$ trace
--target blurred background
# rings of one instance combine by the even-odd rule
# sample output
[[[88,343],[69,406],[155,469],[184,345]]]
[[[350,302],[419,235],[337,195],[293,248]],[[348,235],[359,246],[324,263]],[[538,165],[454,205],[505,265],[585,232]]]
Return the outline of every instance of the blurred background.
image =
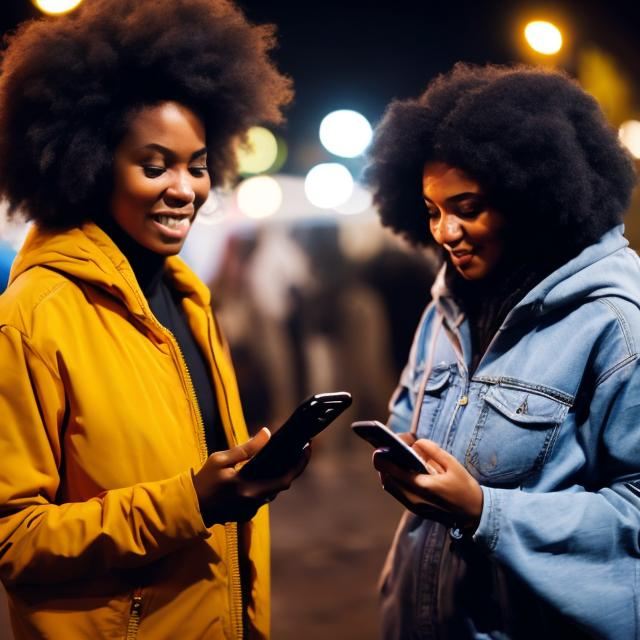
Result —
[[[521,0],[373,3],[362,0],[326,0],[321,3],[244,0],[238,2],[254,22],[273,22],[278,26],[279,46],[274,55],[281,69],[295,79],[296,97],[284,128],[251,130],[249,147],[238,150],[242,174],[236,185],[210,195],[184,248],[183,257],[212,289],[215,308],[231,345],[249,428],[276,427],[308,394],[346,389],[354,395],[353,407],[314,441],[314,456],[304,476],[272,505],[273,640],[365,639],[377,637],[376,580],[401,510],[381,489],[370,463],[370,448],[350,434],[349,423],[357,419],[386,420],[386,405],[408,353],[413,331],[427,301],[435,267],[434,257],[412,249],[380,227],[362,176],[371,131],[392,99],[417,96],[432,77],[447,70],[457,61],[502,63],[516,61],[563,67],[600,101],[611,122],[636,158],[640,157],[640,56],[637,46],[640,2],[613,0],[558,0],[548,3]],[[3,0],[0,9],[0,30],[6,34],[23,21],[72,10],[79,0]],[[6,222],[0,211],[0,291],[7,268],[26,231],[24,224]],[[640,248],[640,201],[637,190],[627,220],[627,235],[634,249]],[[0,592],[0,640],[12,638],[4,599]]]

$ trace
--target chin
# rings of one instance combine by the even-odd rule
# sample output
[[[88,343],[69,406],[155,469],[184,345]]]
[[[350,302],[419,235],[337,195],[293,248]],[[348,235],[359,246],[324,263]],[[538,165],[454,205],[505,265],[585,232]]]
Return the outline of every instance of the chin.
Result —
[[[176,255],[181,251],[184,244],[184,241],[169,243],[156,240],[152,241],[144,242],[140,242],[140,244],[153,253],[167,257]]]

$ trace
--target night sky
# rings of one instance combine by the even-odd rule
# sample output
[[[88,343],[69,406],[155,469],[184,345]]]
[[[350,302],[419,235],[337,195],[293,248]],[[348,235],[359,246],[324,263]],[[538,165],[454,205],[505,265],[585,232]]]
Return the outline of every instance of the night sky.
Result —
[[[496,0],[492,2],[395,0],[387,3],[368,0],[325,0],[315,3],[299,0],[240,0],[239,4],[253,22],[272,22],[278,26],[279,47],[274,54],[280,69],[295,79],[296,99],[288,111],[288,123],[281,131],[289,146],[289,157],[282,170],[287,173],[304,174],[314,163],[332,159],[319,145],[317,133],[321,118],[333,109],[346,108],[360,110],[373,124],[379,119],[390,100],[418,95],[429,80],[439,73],[447,70],[457,61],[502,63],[524,59],[517,45],[524,17],[556,17],[571,29],[566,55],[560,64],[572,72],[574,51],[583,43],[593,43],[613,54],[631,77],[640,79],[640,48],[637,43],[640,32],[640,2],[631,0],[559,0],[547,4],[522,0]],[[4,0],[0,13],[0,29],[5,32],[22,20],[41,15],[28,0]]]

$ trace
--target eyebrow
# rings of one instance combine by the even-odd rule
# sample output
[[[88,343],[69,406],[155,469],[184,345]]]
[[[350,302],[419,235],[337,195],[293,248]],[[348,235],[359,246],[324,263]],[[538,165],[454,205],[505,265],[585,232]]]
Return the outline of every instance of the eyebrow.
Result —
[[[166,157],[174,158],[176,155],[174,151],[162,145],[155,143],[151,143],[143,147],[143,149],[153,150],[157,151]],[[193,160],[207,154],[207,147],[204,147],[191,154],[190,160]]]
[[[448,197],[445,200],[445,202],[455,204],[462,201],[472,198],[482,198],[485,196],[483,194],[476,192],[465,192]],[[432,200],[423,194],[423,199],[429,203],[434,204]]]

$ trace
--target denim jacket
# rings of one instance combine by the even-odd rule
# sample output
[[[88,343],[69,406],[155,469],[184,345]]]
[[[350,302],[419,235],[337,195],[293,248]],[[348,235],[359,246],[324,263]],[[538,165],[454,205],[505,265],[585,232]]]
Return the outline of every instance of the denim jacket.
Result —
[[[427,307],[417,331],[410,358],[391,401],[390,427],[397,432],[410,431],[418,397],[423,397],[417,418],[417,436],[431,439],[454,455],[481,484],[484,502],[480,525],[471,538],[408,512],[402,518],[382,576],[382,635],[386,640],[438,639],[603,638],[621,640],[640,638],[640,261],[628,245],[620,225],[539,283],[510,311],[472,376],[469,324],[444,285],[444,269],[434,283],[432,303]]]

